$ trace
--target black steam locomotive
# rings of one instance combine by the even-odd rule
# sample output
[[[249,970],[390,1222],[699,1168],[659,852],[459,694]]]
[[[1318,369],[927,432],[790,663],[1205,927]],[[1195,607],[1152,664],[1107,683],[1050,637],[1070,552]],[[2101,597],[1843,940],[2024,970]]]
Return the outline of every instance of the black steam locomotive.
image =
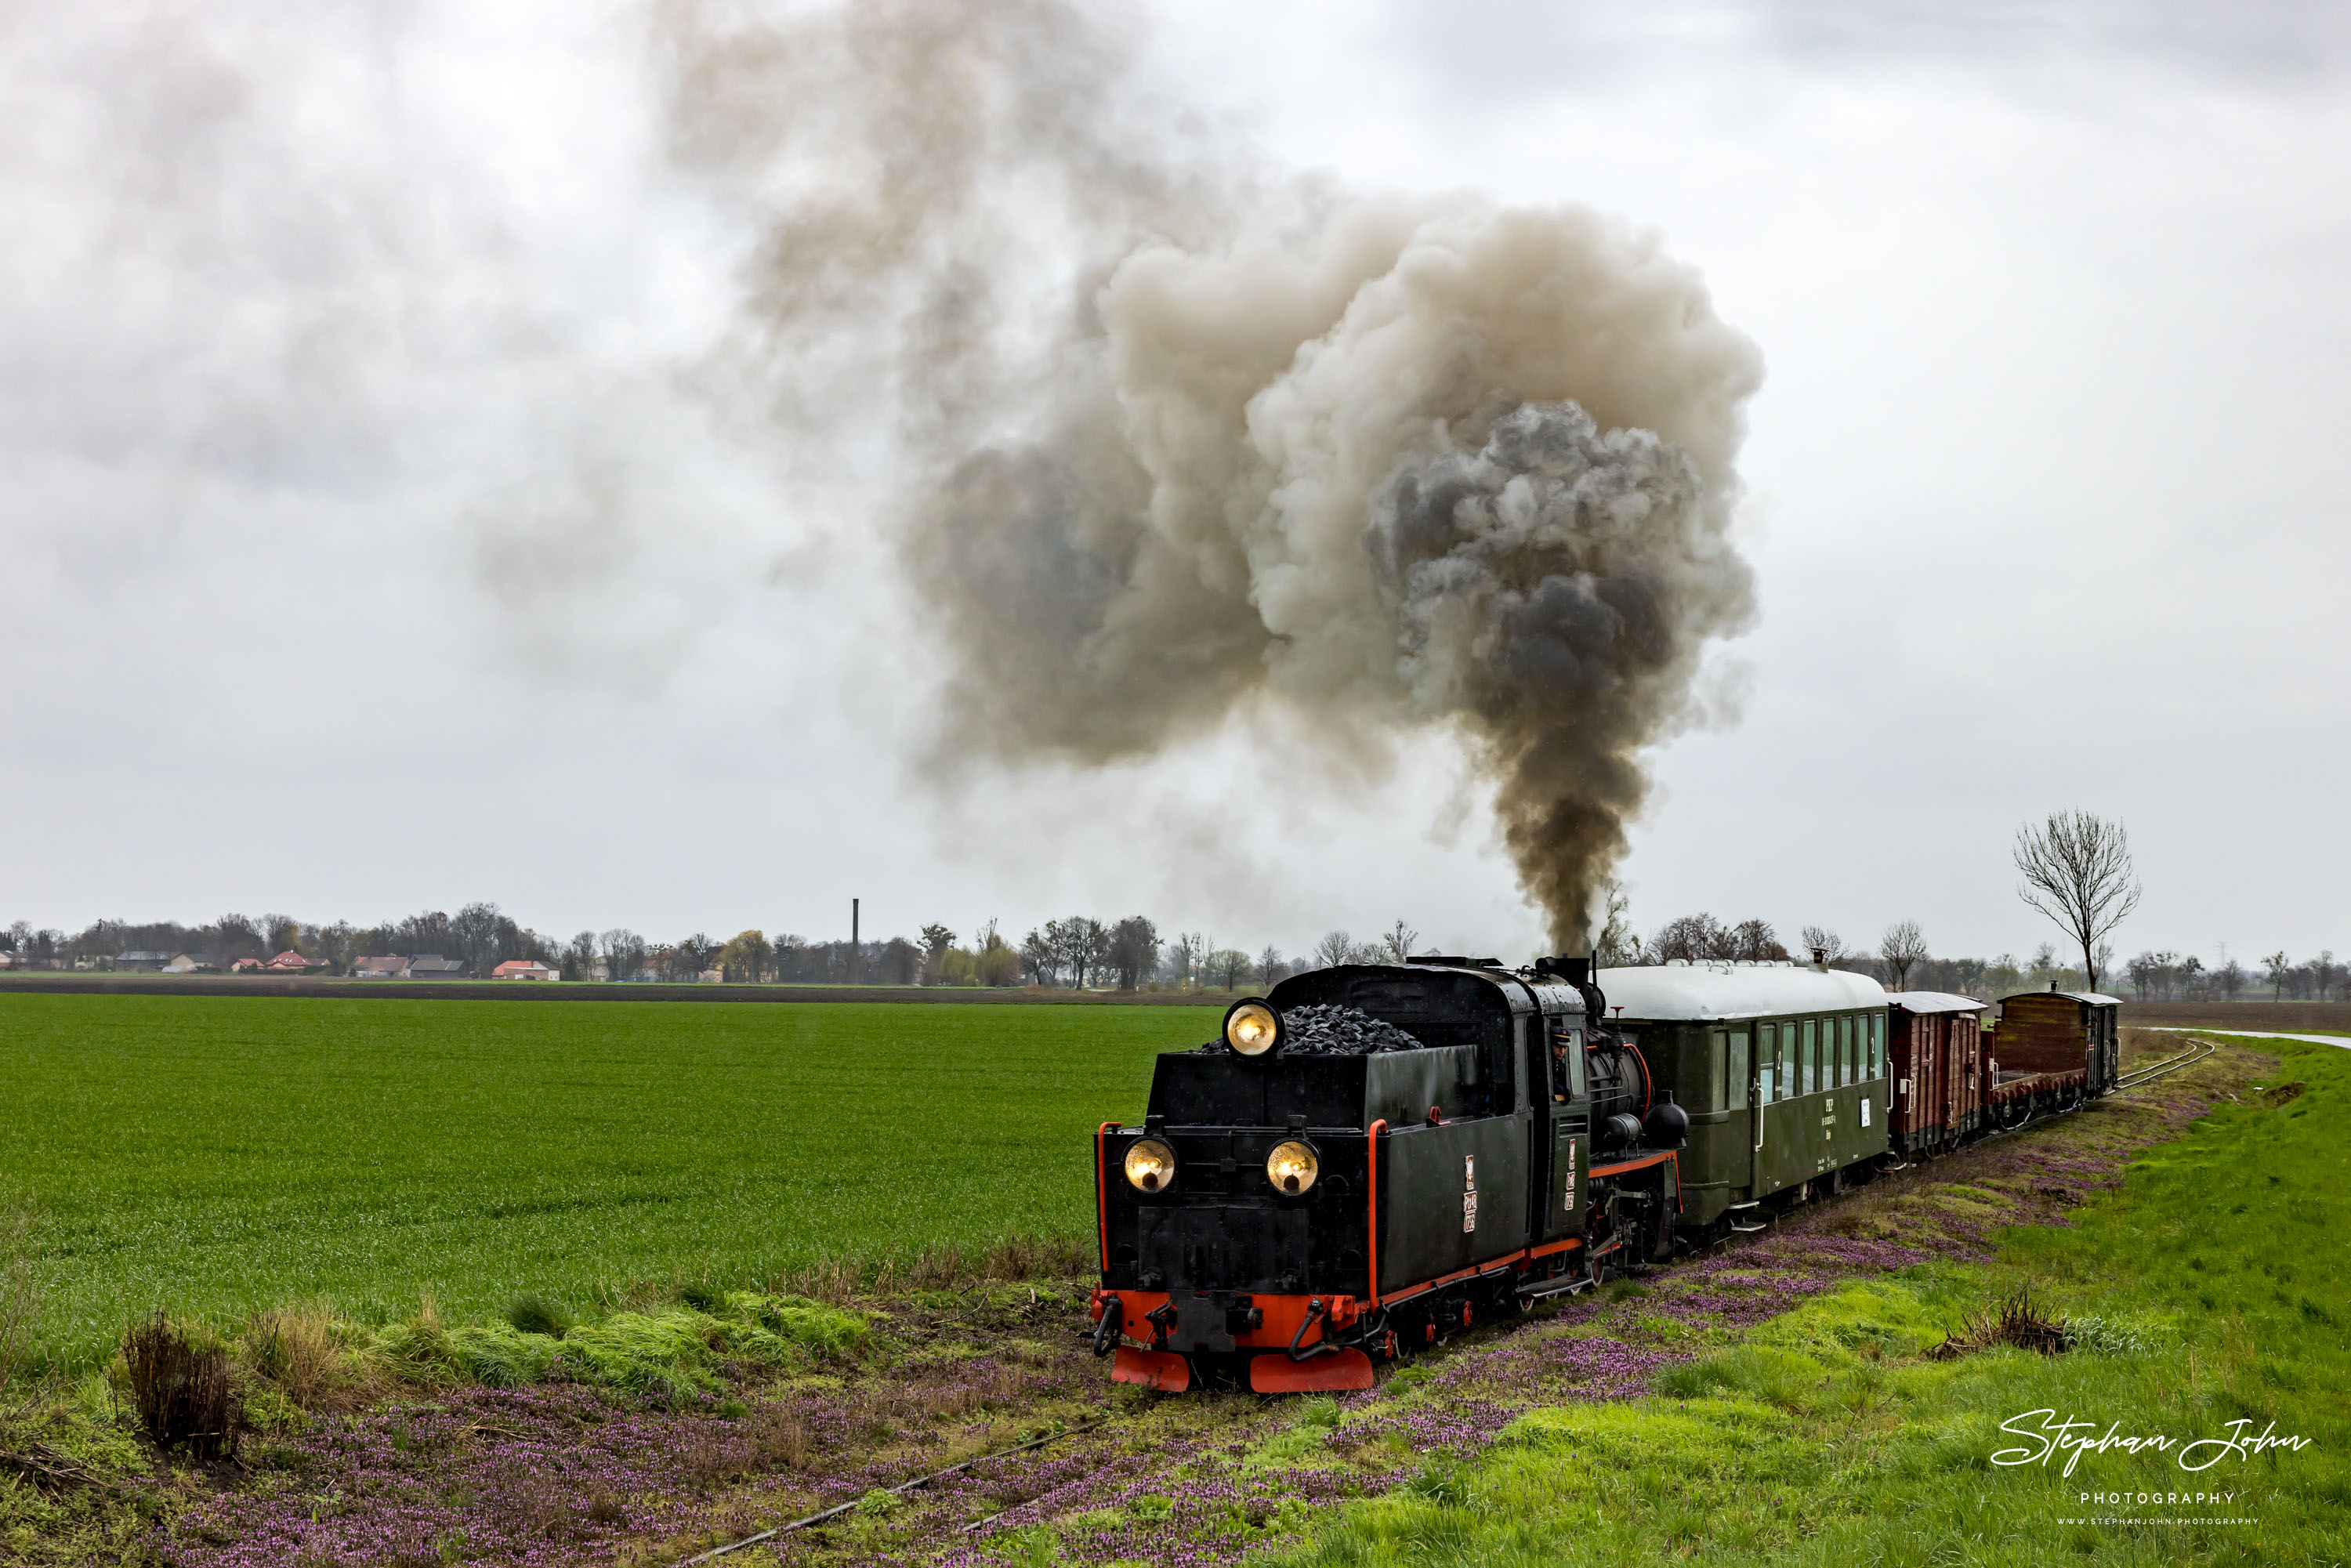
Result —
[[[1613,1028],[1584,959],[1545,960],[1520,973],[1490,960],[1430,956],[1402,966],[1345,966],[1301,975],[1229,1009],[1218,1040],[1159,1058],[1143,1126],[1102,1125],[1094,1138],[1102,1281],[1092,1300],[1096,1352],[1115,1354],[1114,1378],[1170,1391],[1212,1383],[1273,1392],[1368,1388],[1375,1364],[1531,1301],[1661,1260],[1672,1251],[1687,1116],[1654,1082],[1637,1047]]]
[[[1102,1281],[1092,1300],[1096,1353],[1116,1354],[1113,1377],[1172,1392],[1207,1382],[1274,1392],[1369,1387],[1374,1364],[1541,1297],[1582,1288],[1745,1229],[1875,1167],[1934,1153],[2113,1091],[2118,1084],[2115,998],[2051,991],[2006,998],[1999,1029],[1977,1027],[1984,1004],[1964,997],[1886,992],[1874,978],[1829,969],[1817,953],[1813,965],[1706,963],[1591,972],[1583,959],[1547,959],[1517,972],[1492,960],[1439,957],[1313,971],[1229,1009],[1217,1041],[1159,1058],[1143,1127],[1104,1124],[1094,1137]]]

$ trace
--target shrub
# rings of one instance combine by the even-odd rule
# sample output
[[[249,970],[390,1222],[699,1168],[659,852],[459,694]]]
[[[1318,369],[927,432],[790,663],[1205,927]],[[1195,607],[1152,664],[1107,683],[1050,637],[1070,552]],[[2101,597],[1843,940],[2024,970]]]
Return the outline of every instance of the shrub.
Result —
[[[234,1454],[242,1416],[225,1346],[196,1343],[158,1313],[152,1319],[126,1332],[122,1350],[130,1385],[141,1427],[160,1448],[185,1448],[198,1458],[217,1459]]]

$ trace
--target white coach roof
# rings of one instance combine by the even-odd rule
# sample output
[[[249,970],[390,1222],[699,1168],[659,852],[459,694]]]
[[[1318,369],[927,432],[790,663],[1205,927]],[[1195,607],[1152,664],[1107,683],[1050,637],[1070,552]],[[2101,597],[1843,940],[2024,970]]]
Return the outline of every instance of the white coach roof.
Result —
[[[1666,1020],[1732,1019],[1884,1007],[1888,997],[1876,978],[1849,972],[1768,964],[1701,963],[1602,969],[1594,976],[1611,1012],[1631,1019]]]
[[[1917,1014],[1984,1010],[1991,1004],[1961,995],[1927,991],[1887,992],[1886,1001]]]

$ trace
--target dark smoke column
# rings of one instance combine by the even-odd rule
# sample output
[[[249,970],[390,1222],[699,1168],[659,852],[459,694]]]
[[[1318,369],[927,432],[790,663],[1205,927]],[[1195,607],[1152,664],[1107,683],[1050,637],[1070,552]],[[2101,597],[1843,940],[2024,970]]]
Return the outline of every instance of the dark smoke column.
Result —
[[[1261,170],[1230,145],[1134,118],[1153,97],[1122,45],[1134,17],[1048,0],[880,0],[777,23],[681,0],[660,10],[678,156],[749,204],[762,227],[740,330],[712,379],[749,389],[810,452],[845,429],[867,445],[887,430],[914,479],[900,519],[903,562],[951,657],[936,764],[1104,763],[1148,756],[1259,706],[1337,775],[1414,729],[1450,729],[1489,773],[1520,879],[1565,948],[1588,931],[1588,905],[1647,789],[1640,754],[1684,721],[1705,645],[1752,619],[1751,575],[1727,542],[1744,405],[1761,378],[1754,346],[1719,319],[1698,277],[1646,233],[1575,205],[1510,209],[1476,198],[1358,194]]]
[[[1456,716],[1497,785],[1497,815],[1527,890],[1550,915],[1553,945],[1580,952],[1588,937],[1593,897],[1625,847],[1625,825],[1642,805],[1647,784],[1638,754],[1679,711],[1707,639],[1737,630],[1751,610],[1750,573],[1705,518],[1703,481],[1686,456],[1645,431],[1600,432],[1582,409],[1566,402],[1522,405],[1504,415],[1477,451],[1449,450],[1398,469],[1375,515],[1372,542],[1403,647],[1401,665],[1423,712]]]

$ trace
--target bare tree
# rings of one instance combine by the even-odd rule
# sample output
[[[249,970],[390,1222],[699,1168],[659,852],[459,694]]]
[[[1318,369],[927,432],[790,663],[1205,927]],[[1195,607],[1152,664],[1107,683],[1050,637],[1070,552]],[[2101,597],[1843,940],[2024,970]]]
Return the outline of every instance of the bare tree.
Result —
[[[1419,933],[1399,918],[1380,942],[1383,956],[1387,961],[1397,964],[1405,963],[1419,937]]]
[[[600,940],[607,966],[608,977],[613,982],[636,980],[647,961],[647,944],[636,933],[626,928],[616,928],[602,933]]]
[[[1169,977],[1179,988],[1191,984],[1213,950],[1212,939],[1201,932],[1182,933],[1167,945],[1166,966]]]
[[[1928,947],[1919,926],[1915,921],[1905,920],[1888,927],[1880,943],[1877,956],[1886,967],[1896,989],[1907,988],[1908,975],[1913,967],[1928,957]]]
[[[1334,930],[1328,933],[1313,948],[1311,957],[1322,967],[1335,967],[1353,962],[1357,946],[1345,930]]]
[[[2079,810],[2051,813],[2043,825],[2020,828],[2014,850],[2015,863],[2024,880],[2019,890],[2022,899],[2064,931],[2081,948],[2088,988],[2095,992],[2099,983],[2097,946],[2135,908],[2142,892],[2134,872],[2125,827]]]
[[[1108,931],[1103,956],[1104,966],[1115,976],[1117,989],[1134,991],[1156,971],[1162,942],[1152,921],[1139,915],[1121,920]]]
[[[1833,963],[1845,956],[1845,949],[1840,936],[1834,930],[1815,925],[1805,925],[1802,931],[1802,939],[1808,954],[1816,955],[1823,963]]]
[[[1244,951],[1228,948],[1213,951],[1204,962],[1204,972],[1213,979],[1219,988],[1228,991],[1238,990],[1249,974],[1252,961]]]
[[[1288,971],[1286,963],[1278,948],[1270,944],[1259,954],[1256,962],[1258,982],[1262,988],[1269,989],[1285,977]]]
[[[1019,949],[1021,967],[1027,973],[1032,985],[1051,987],[1061,964],[1060,946],[1055,935],[1060,922],[1049,922],[1046,934],[1031,929]]]
[[[1619,884],[1611,882],[1606,888],[1604,925],[1594,942],[1593,960],[1595,967],[1614,967],[1642,964],[1646,956],[1642,942],[1629,921],[1629,897]]]
[[[1789,956],[1777,937],[1775,928],[1768,922],[1759,918],[1743,921],[1729,931],[1729,937],[1733,950],[1731,956],[1739,959],[1762,962],[1785,959]]]
[[[2287,954],[2282,949],[2262,959],[2273,988],[2273,1000],[2281,999],[2286,978],[2293,967]]]
[[[1732,934],[1709,914],[1703,913],[1674,919],[1662,927],[1649,946],[1650,956],[1655,962],[1665,962],[1676,959],[1696,962],[1733,957],[1735,954]]]

